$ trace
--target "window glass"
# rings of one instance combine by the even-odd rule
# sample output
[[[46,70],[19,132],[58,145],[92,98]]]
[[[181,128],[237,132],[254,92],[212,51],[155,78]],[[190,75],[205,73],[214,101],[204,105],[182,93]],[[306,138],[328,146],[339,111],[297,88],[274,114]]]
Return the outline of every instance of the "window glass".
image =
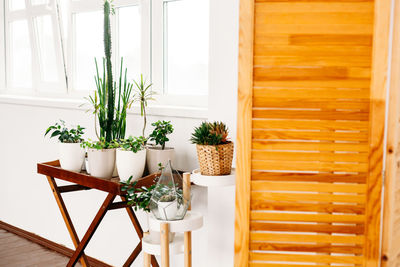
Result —
[[[200,0],[182,0],[178,1],[164,2],[164,90],[169,94],[194,95],[206,95],[208,87],[208,42],[209,38],[208,33],[208,1]]]
[[[124,66],[128,68],[128,76],[136,79],[140,76],[141,70],[141,22],[140,10],[138,6],[132,6],[128,7],[119,8],[119,51],[120,57],[124,57]]]
[[[31,0],[31,4],[34,5],[39,5],[48,4],[48,0]]]
[[[31,44],[29,36],[28,24],[26,20],[17,20],[9,23],[10,41],[9,39],[10,50],[10,82],[12,87],[23,88],[27,88],[32,87],[32,71]]]
[[[94,57],[98,62],[100,72],[102,73],[102,59],[104,54],[103,47],[103,20],[102,11],[92,12],[78,13],[74,15],[75,37],[75,44],[73,48],[74,52],[74,70],[75,90],[94,90],[95,88],[94,76],[96,72]]]
[[[23,9],[25,8],[25,0],[9,0],[9,9],[12,11]]]
[[[41,73],[41,77],[43,81],[50,82],[55,82],[59,80],[58,73],[58,68],[56,58],[55,42],[54,40],[51,15],[36,17],[34,20],[37,33],[37,37],[39,52]]]

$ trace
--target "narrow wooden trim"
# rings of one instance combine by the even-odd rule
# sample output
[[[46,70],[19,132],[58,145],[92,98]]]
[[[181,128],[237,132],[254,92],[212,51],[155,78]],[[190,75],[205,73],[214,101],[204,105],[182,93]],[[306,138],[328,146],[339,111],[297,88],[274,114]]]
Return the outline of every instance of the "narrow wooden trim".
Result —
[[[391,14],[391,0],[375,1],[375,10],[373,50],[372,64],[371,87],[370,99],[371,103],[370,107],[369,166],[367,181],[366,223],[365,232],[366,243],[364,249],[364,267],[378,267],[380,264],[380,238],[381,216],[381,205],[383,160],[384,154],[384,145],[386,106],[386,89],[387,81],[389,42]]]
[[[32,242],[40,245],[48,249],[56,252],[68,257],[72,257],[74,250],[52,241],[30,232],[26,231],[22,229],[6,223],[0,220],[0,228],[9,232],[15,234]],[[106,263],[99,261],[99,260],[89,256],[86,256],[88,260],[90,266],[95,267],[113,267]]]
[[[191,267],[192,265],[192,233],[189,231],[184,233],[184,266],[187,267]],[[183,188],[183,193],[185,201],[189,201],[189,205],[188,210],[191,210],[191,206],[190,202],[191,198],[191,177],[190,173],[184,173],[183,176],[183,183],[184,181]]]
[[[60,193],[74,192],[77,191],[85,190],[89,190],[92,188],[87,187],[77,184],[74,185],[60,186],[59,185],[58,189]]]
[[[396,156],[399,151],[399,136],[398,136],[400,129],[399,125],[400,105],[400,33],[400,4],[397,0],[394,9],[394,18],[392,50],[391,67],[391,73],[389,99],[389,104],[386,154],[386,162],[385,179],[384,188],[385,186],[384,203],[383,230],[382,237],[382,258],[381,267],[394,267],[396,263],[395,253],[396,248],[392,246],[398,242],[393,235],[395,207],[395,199],[396,179],[398,179],[396,172],[398,168],[396,161]]]
[[[239,32],[239,54],[238,107],[236,157],[236,190],[235,213],[235,236],[234,251],[235,249],[234,264],[235,267],[244,267],[248,266],[249,253],[250,203],[251,162],[252,120],[252,98],[253,76],[253,51],[254,29],[254,0],[240,0],[240,7]]]

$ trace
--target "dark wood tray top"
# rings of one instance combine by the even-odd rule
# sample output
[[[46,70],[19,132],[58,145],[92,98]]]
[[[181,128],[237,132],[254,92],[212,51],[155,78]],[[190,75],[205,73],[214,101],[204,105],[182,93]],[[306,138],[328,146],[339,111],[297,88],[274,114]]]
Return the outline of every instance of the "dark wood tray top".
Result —
[[[63,180],[74,183],[81,186],[91,189],[91,188],[96,189],[117,195],[124,195],[124,191],[121,190],[121,185],[119,182],[119,178],[115,177],[110,180],[95,177],[90,175],[83,171],[79,173],[66,170],[61,168],[58,160],[49,162],[41,163],[37,163],[37,172],[44,175]],[[140,187],[144,186],[148,187],[154,184],[154,181],[158,174],[152,174],[139,179],[135,187]],[[65,186],[64,189],[68,190],[68,186]],[[74,184],[69,187],[74,187]]]

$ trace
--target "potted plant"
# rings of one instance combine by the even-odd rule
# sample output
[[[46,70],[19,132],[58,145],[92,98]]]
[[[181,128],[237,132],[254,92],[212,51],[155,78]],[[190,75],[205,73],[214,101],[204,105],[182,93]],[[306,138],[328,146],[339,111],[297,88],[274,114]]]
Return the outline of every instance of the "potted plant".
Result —
[[[61,120],[60,119],[60,123],[56,123],[48,128],[45,133],[45,136],[51,132],[50,138],[58,137],[59,142],[59,159],[61,168],[71,171],[80,172],[84,161],[85,152],[80,145],[83,140],[82,137],[84,128],[78,125],[76,128],[70,128],[70,129],[65,126],[65,121]]]
[[[127,139],[125,139],[118,142],[118,147],[116,153],[116,164],[119,176],[121,181],[127,181],[130,177],[134,181],[142,177],[144,170],[146,162],[146,153],[145,144],[146,140],[143,136],[137,137],[133,137],[131,136]]]
[[[147,166],[150,173],[154,173],[158,172],[160,163],[163,165],[167,163],[169,160],[174,161],[174,152],[175,154],[174,148],[164,146],[169,140],[168,135],[172,133],[174,129],[170,121],[157,121],[151,125],[155,127],[153,131],[149,136],[149,140],[155,142],[155,145],[147,147]]]
[[[131,177],[126,181],[121,182],[122,187],[121,189],[126,192],[125,196],[129,205],[133,207],[135,211],[142,210],[146,212],[150,212],[150,204],[155,187],[156,189],[156,184],[149,187],[142,186],[141,188],[136,188],[137,181],[132,181],[133,177]],[[154,243],[160,243],[160,232],[154,232],[150,231],[150,237]],[[171,232],[169,234],[169,241],[172,242],[175,236],[175,233]]]
[[[231,169],[233,157],[234,145],[228,138],[228,129],[224,123],[220,122],[202,122],[200,126],[195,128],[190,141],[194,144],[196,144],[198,160],[200,165],[200,170],[202,175],[216,176],[219,175],[227,175],[231,173]]]
[[[87,142],[88,152],[88,168],[92,175],[109,179],[108,170],[109,166],[115,166],[115,148],[111,147],[114,140],[120,140],[125,138],[127,109],[130,108],[133,102],[133,84],[127,82],[127,69],[123,70],[123,59],[121,59],[121,64],[118,81],[114,81],[112,70],[112,60],[110,16],[113,11],[109,0],[104,1],[104,46],[105,56],[103,59],[102,74],[99,73],[99,67],[95,58],[96,70],[96,77],[95,75],[96,89],[93,95],[86,98],[92,107],[93,113],[95,116],[95,132],[99,141],[91,142]],[[97,122],[99,125],[99,133],[97,127]],[[117,175],[116,168],[113,172]],[[97,166],[101,169],[96,170]]]
[[[98,141],[94,141],[90,140],[82,142],[82,147],[87,148],[88,158],[88,163],[90,170],[90,174],[95,177],[107,179],[111,179],[115,166],[115,160],[116,154],[115,150],[116,146],[114,142],[108,143],[103,137]]]

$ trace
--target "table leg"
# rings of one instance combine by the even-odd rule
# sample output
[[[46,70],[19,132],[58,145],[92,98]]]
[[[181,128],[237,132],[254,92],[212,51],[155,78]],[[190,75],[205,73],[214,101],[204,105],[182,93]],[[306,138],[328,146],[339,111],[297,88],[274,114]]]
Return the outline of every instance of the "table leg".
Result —
[[[143,236],[143,231],[139,222],[132,207],[130,206],[129,206],[125,208],[132,222],[136,232],[140,240],[140,243]],[[140,252],[140,249],[137,253],[136,249],[135,249],[124,264],[123,266],[126,267],[131,265],[137,256]],[[154,255],[151,255],[151,263],[153,267],[159,267],[159,266],[156,259]],[[127,201],[125,197],[121,195],[121,200],[123,201]]]
[[[64,221],[66,225],[71,238],[74,245],[77,250],[79,244],[80,243],[79,238],[76,232],[71,219],[67,210],[64,202],[55,180],[53,177],[47,176],[47,179],[49,183],[57,203],[62,215]],[[87,258],[85,254],[83,252],[81,258],[80,256],[80,261],[83,267],[87,267],[90,266]]]
[[[161,223],[160,227],[161,243],[161,266],[164,267],[169,267],[169,224],[167,223]]]
[[[191,241],[192,239],[191,232],[185,232],[184,235],[184,266],[187,267],[191,267],[192,265],[192,246]]]
[[[82,240],[79,244],[78,247],[70,259],[67,265],[67,267],[71,267],[75,265],[78,259],[83,253],[83,252],[94,233],[108,210],[109,205],[112,203],[116,196],[116,195],[109,193],[106,198],[95,217],[84,236]]]
[[[146,253],[146,252],[143,251],[144,261],[144,267],[150,267],[151,261],[151,255]],[[149,232],[147,232],[143,234],[145,235],[143,236],[148,236],[149,234]]]

